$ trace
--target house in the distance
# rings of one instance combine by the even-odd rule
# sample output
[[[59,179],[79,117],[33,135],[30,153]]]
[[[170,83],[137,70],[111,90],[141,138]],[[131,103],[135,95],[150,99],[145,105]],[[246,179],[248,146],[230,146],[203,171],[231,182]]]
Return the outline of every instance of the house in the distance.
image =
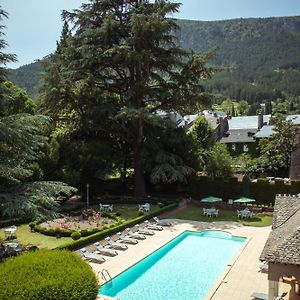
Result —
[[[256,134],[266,126],[268,126],[271,115],[260,115],[254,116],[228,117],[228,122],[229,128],[227,132],[225,132],[223,136],[220,140],[220,142],[226,144],[228,147],[228,149],[233,156],[237,156],[243,153],[249,153],[255,156],[258,143],[257,144]]]

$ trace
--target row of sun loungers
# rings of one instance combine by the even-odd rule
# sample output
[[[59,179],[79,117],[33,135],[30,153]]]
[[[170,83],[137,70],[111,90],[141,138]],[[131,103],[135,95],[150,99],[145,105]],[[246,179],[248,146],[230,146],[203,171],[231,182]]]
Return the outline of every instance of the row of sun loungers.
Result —
[[[154,223],[150,223],[148,220],[141,224],[136,224],[133,228],[126,228],[124,232],[118,232],[116,235],[116,239],[112,237],[106,237],[102,242],[98,242],[94,243],[95,251],[91,252],[85,248],[81,248],[80,251],[84,258],[92,262],[102,263],[105,262],[105,258],[101,255],[115,256],[119,253],[116,250],[126,251],[128,248],[127,244],[136,244],[140,241],[146,239],[146,235],[151,236],[155,234],[154,231],[159,231],[163,230],[163,226],[172,226],[171,222],[165,220],[161,220],[154,216]]]

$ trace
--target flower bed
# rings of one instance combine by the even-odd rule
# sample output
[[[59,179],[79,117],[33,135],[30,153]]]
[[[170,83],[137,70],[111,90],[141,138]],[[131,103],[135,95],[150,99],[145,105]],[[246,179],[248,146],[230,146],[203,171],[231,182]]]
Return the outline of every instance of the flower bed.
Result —
[[[42,223],[32,222],[28,225],[32,228],[30,229],[46,235],[61,237],[59,236],[67,237],[71,236],[75,232],[79,232],[81,236],[87,236],[120,223],[122,220],[113,214],[103,213],[98,212],[92,209],[82,211],[81,216],[65,216],[65,217],[47,221]]]

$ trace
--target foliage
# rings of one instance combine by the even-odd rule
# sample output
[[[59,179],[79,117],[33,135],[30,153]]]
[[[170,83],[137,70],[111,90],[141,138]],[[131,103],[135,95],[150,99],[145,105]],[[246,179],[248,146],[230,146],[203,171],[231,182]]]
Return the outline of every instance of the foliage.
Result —
[[[300,180],[293,180],[286,184],[282,179],[279,179],[274,182],[270,182],[267,178],[258,178],[256,182],[250,182],[250,187],[245,188],[242,182],[239,182],[235,177],[224,180],[217,178],[214,181],[204,176],[202,177],[195,177],[190,180],[189,189],[189,193],[193,198],[198,199],[213,195],[223,198],[223,200],[234,199],[241,197],[245,192],[249,193],[249,197],[256,200],[255,204],[259,205],[274,206],[275,200],[275,196],[278,194],[290,194],[295,195],[299,193],[300,189]]]
[[[79,232],[74,232],[71,234],[71,238],[74,240],[77,240],[81,238],[81,233]]]
[[[36,108],[36,104],[29,98],[25,91],[15,85],[12,82],[6,81],[0,85],[0,89],[4,95],[0,99],[0,116],[8,116],[13,114],[24,113],[28,113],[32,114]]]
[[[72,194],[77,191],[76,189],[60,182],[35,181],[37,182],[28,182],[7,187],[0,193],[0,202],[4,207],[2,214],[11,217],[17,216],[25,218],[40,219],[58,216],[57,208],[61,199],[69,197]]]
[[[233,173],[232,172],[232,157],[231,157],[225,144],[218,143],[213,146],[213,147],[209,155],[207,163],[205,167],[205,169],[210,179],[219,178],[221,178],[226,179],[230,177],[232,177]]]
[[[131,166],[134,170],[135,192],[137,196],[145,196],[143,150],[145,138],[144,131],[148,124],[152,124],[156,119],[153,113],[159,109],[169,111],[174,109],[179,111],[190,110],[204,101],[202,81],[210,77],[214,70],[206,65],[207,60],[211,58],[211,54],[201,55],[186,51],[176,46],[174,32],[177,28],[175,20],[166,16],[178,11],[179,4],[165,0],[152,2],[148,1],[111,1],[97,0],[85,5],[79,10],[63,13],[64,20],[72,25],[74,29],[71,33],[65,24],[61,40],[53,57],[42,88],[42,104],[47,109],[58,119],[57,111],[74,116],[72,120],[82,133],[95,135],[95,129],[112,139],[119,147],[119,153],[123,151],[132,159]],[[99,114],[112,117],[110,119],[104,118],[99,122]],[[99,113],[95,115],[95,107]]]
[[[285,120],[283,116],[278,116],[272,121],[275,126],[274,133],[270,137],[261,139],[259,142],[259,148],[260,156],[256,160],[253,165],[247,170],[257,173],[267,172],[271,175],[282,175],[284,178],[287,174],[290,166],[291,158],[291,154],[295,146],[295,129],[293,123],[290,121]]]
[[[289,96],[299,97],[299,68],[300,64],[298,55],[300,18],[296,17],[236,19],[232,20],[207,22],[199,21],[177,20],[177,24],[182,28],[176,33],[180,46],[186,49],[193,49],[200,52],[205,52],[214,47],[218,47],[215,63],[223,67],[223,72],[218,73],[211,81],[205,83],[206,88],[213,93],[219,93],[223,95],[223,100],[228,98],[247,101],[250,105],[256,102],[262,103],[267,99],[280,103]],[[33,63],[15,70],[10,70],[10,80],[28,91],[30,96],[35,98],[31,93],[38,83],[41,76],[41,63]]]
[[[191,141],[187,136],[183,128],[176,128],[173,123],[164,121],[159,118],[156,125],[148,125],[145,129],[145,140],[143,153],[145,169],[149,172],[150,181],[154,184],[163,183],[163,184],[180,183],[186,183],[188,178],[194,171],[195,163],[194,154],[193,156]]]
[[[171,210],[177,207],[179,203],[176,203],[172,202],[172,203],[167,205],[160,209],[155,211],[151,211],[150,213],[145,213],[141,216],[136,217],[128,220],[119,224],[113,225],[110,229],[104,228],[99,232],[98,232],[86,237],[82,237],[80,240],[67,243],[60,246],[56,249],[66,249],[73,250],[78,249],[85,246],[111,235],[116,234],[117,232],[125,230],[125,228],[133,226],[136,224],[143,222],[145,220],[149,219],[154,216],[158,215]]]
[[[16,299],[14,300],[41,299],[67,299],[94,300],[97,294],[98,286],[95,275],[90,267],[76,254],[65,251],[51,251],[42,250],[34,252],[29,252],[12,259],[7,260],[2,264],[0,272],[1,279],[0,288],[0,298],[3,300]]]
[[[33,175],[33,162],[36,161],[39,151],[47,139],[41,133],[43,127],[47,124],[49,120],[47,117],[40,115],[18,114],[16,115],[12,115],[0,118],[0,177],[2,181],[4,180],[10,182],[19,182]]]
[[[190,138],[193,145],[193,148],[198,161],[198,163],[201,169],[203,169],[207,162],[209,155],[209,153],[215,142],[215,139],[213,129],[204,116],[200,116],[194,121],[193,125],[189,130],[187,134]]]
[[[2,51],[6,48],[7,45],[5,41],[2,37],[5,35],[3,31],[3,30],[5,27],[4,25],[0,25],[0,83],[4,82],[6,77],[6,69],[2,66],[7,64],[7,63],[16,61],[16,55],[12,54],[8,54]],[[3,10],[1,6],[0,7],[0,21],[2,24],[3,19],[8,17],[8,14]],[[1,95],[1,91],[0,93]]]

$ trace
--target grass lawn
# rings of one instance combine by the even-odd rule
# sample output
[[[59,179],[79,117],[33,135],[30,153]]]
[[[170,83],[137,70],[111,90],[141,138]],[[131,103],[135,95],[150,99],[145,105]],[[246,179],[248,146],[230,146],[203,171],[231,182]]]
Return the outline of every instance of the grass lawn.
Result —
[[[30,228],[29,228],[28,224],[24,224],[17,227],[16,235],[19,242],[24,245],[28,245],[29,244],[34,245],[40,248],[53,249],[72,240],[70,237],[64,237],[58,238],[50,236],[42,235],[44,234],[30,232]],[[120,217],[126,220],[138,217],[138,209],[137,205],[131,204],[115,204],[114,207],[114,213],[118,212],[121,214]],[[159,210],[158,205],[151,205],[151,213]],[[5,238],[4,229],[0,229],[0,238]],[[97,205],[89,207],[98,210],[99,206]]]
[[[16,236],[18,241],[23,245],[30,245],[28,244],[34,245],[40,248],[52,249],[56,247],[72,240],[70,237],[63,237],[59,238],[43,235],[44,234],[30,232],[30,228],[29,228],[28,224],[25,224],[17,226]],[[1,238],[5,238],[4,231],[4,229],[0,229],[0,236]]]
[[[170,218],[174,218],[188,220],[199,221],[203,222],[224,221],[231,221],[238,222],[246,226],[252,226],[259,227],[268,226],[272,224],[272,217],[268,215],[260,214],[254,214],[250,220],[239,220],[235,211],[231,211],[220,209],[218,217],[214,218],[203,216],[202,212],[202,208],[196,207],[189,207],[181,211],[175,213],[169,216]]]

